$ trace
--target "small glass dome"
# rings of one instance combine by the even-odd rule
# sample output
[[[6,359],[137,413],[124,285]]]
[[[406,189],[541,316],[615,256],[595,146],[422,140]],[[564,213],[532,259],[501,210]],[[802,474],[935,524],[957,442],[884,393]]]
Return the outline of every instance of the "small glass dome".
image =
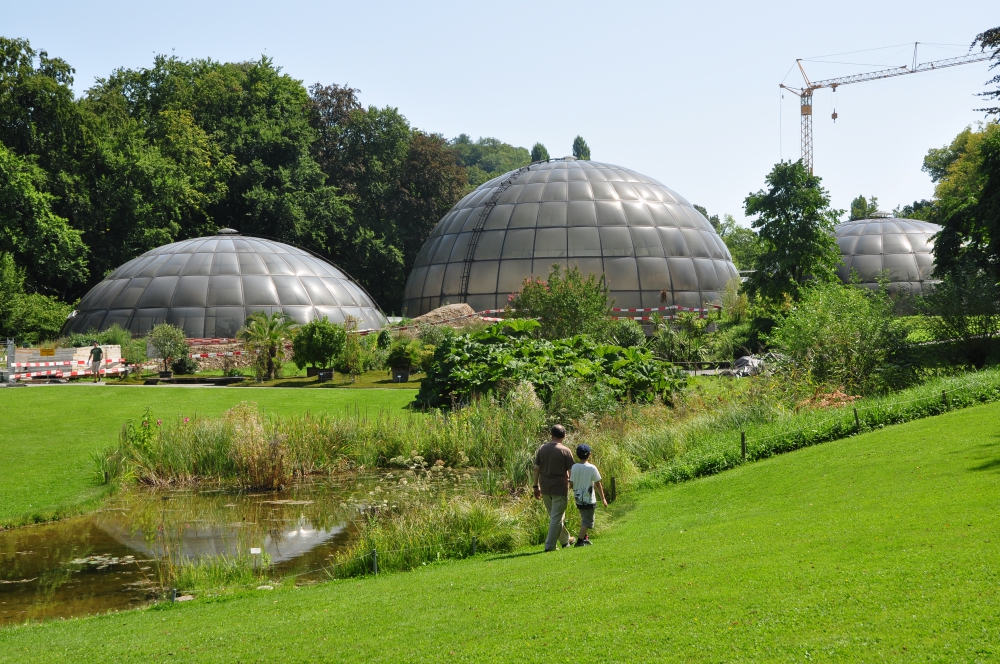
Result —
[[[280,310],[301,324],[326,315],[332,322],[342,322],[349,314],[359,320],[359,329],[376,329],[385,325],[384,315],[365,291],[334,265],[305,251],[276,241],[239,235],[231,229],[223,229],[215,236],[182,241],[153,249],[119,267],[86,294],[64,325],[62,334],[106,329],[116,323],[136,335],[144,335],[156,324],[166,322],[182,328],[188,338],[233,337],[251,313],[262,311],[269,314]]]
[[[532,164],[482,184],[452,208],[437,224],[416,259],[406,284],[404,305],[407,316],[415,317],[445,304],[466,302],[476,310],[504,308],[509,294],[518,290],[526,277],[546,277],[554,263],[566,268],[578,267],[582,273],[604,274],[616,306],[626,308],[670,306],[701,307],[707,302],[719,302],[727,281],[739,276],[727,248],[707,219],[682,197],[655,180],[622,167],[569,157]]]
[[[837,272],[844,283],[851,283],[852,272],[856,272],[862,284],[873,289],[878,288],[880,275],[888,279],[887,287],[890,293],[905,293],[918,296],[924,294],[926,286],[934,282],[931,277],[934,267],[934,245],[933,236],[941,230],[941,226],[929,222],[885,216],[846,222],[835,226],[836,240],[841,252],[843,263]]]

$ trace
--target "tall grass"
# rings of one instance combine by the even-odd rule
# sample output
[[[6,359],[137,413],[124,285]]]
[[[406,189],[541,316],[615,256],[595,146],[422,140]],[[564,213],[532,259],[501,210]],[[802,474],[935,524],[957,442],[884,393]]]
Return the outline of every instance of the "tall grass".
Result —
[[[501,471],[510,487],[525,484],[530,472],[531,460],[545,423],[544,411],[532,394],[518,395],[510,394],[503,404],[488,396],[457,412],[403,417],[385,415],[341,417],[308,414],[296,417],[265,416],[255,404],[243,402],[218,418],[204,418],[162,425],[148,412],[140,422],[126,422],[116,445],[95,456],[95,472],[100,483],[108,483],[132,478],[148,484],[202,480],[230,480],[247,489],[280,488],[295,476],[351,468],[388,466],[395,460],[401,465],[417,455],[430,465],[439,461],[451,467],[473,466]]]
[[[373,569],[371,552],[376,551],[379,569],[399,571],[411,569],[433,561],[450,558],[470,557],[474,538],[477,553],[507,553],[522,547],[542,543],[547,533],[548,519],[541,502],[527,497],[515,499],[496,499],[483,496],[474,496],[469,498],[449,501],[429,510],[426,506],[405,506],[398,510],[371,515],[357,525],[358,535],[351,545],[338,553],[330,570],[331,576],[339,578],[371,573]]]

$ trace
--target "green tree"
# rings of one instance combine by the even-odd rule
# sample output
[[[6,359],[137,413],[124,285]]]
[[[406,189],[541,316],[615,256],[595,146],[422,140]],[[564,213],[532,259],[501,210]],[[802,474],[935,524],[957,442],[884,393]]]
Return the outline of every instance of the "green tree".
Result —
[[[333,360],[343,352],[346,336],[343,326],[331,323],[325,315],[322,319],[315,319],[299,328],[293,339],[292,346],[294,356],[293,360],[300,369],[308,365],[323,368],[333,367]]]
[[[532,148],[530,156],[531,162],[546,161],[550,159],[549,153],[544,145],[537,141]]]
[[[508,305],[511,310],[509,318],[539,318],[541,324],[538,331],[541,336],[548,339],[566,338],[578,334],[588,334],[596,338],[604,338],[610,318],[610,305],[608,301],[608,292],[604,276],[588,274],[585,279],[577,266],[563,273],[559,265],[553,265],[547,280],[527,278],[518,292],[512,295]]]
[[[841,261],[840,253],[834,238],[833,227],[843,212],[829,208],[830,199],[819,178],[809,173],[800,161],[792,162],[779,162],[766,177],[768,188],[749,195],[745,200],[745,212],[748,217],[756,217],[752,223],[763,246],[747,284],[748,294],[759,294],[773,301],[779,300],[787,294],[796,300],[802,286],[811,281],[831,281],[836,279],[836,269]]]
[[[762,242],[758,236],[752,229],[739,225],[732,215],[724,214],[722,220],[715,225],[715,229],[723,240],[730,252],[734,265],[740,270],[748,270],[753,269],[763,252]]]
[[[860,220],[872,218],[878,211],[878,198],[873,196],[868,200],[862,195],[860,195],[852,201],[850,207],[849,220]]]
[[[463,133],[449,142],[449,146],[466,169],[469,187],[476,187],[493,178],[515,169],[528,165],[532,161],[530,153],[526,148],[513,146],[494,138],[480,138],[474,143],[468,135]]]
[[[990,66],[991,70],[1000,66],[1000,27],[996,27],[985,31],[977,35],[972,45],[973,48],[978,44],[983,52],[992,48],[991,60],[995,61]],[[995,101],[1000,100],[1000,85],[996,89],[980,93],[980,96]],[[979,109],[990,115],[1000,115],[1000,106],[996,106]],[[996,84],[1000,84],[1000,74],[999,73],[986,82],[986,85]]]
[[[954,156],[942,162],[947,164],[938,176],[935,191],[935,221],[944,226],[935,243],[936,275],[941,276],[962,269],[963,265],[973,265],[1000,280],[1000,124],[988,123],[975,130],[967,128],[953,141],[949,149]],[[952,149],[958,143],[961,149]]]
[[[0,251],[11,255],[18,264],[25,267],[25,279],[31,289],[63,294],[87,278],[86,249],[79,231],[71,227],[67,220],[52,212],[52,195],[44,191],[46,175],[40,167],[16,155],[0,143],[0,237]]]
[[[25,292],[25,277],[24,270],[18,267],[12,255],[0,251],[0,338],[15,338],[18,342],[32,344],[58,337],[60,330],[73,306],[64,303],[55,298],[35,293]]]
[[[184,331],[180,328],[167,323],[161,323],[151,329],[147,337],[149,344],[163,363],[163,370],[168,372],[172,360],[187,357],[189,350]]]
[[[280,312],[274,312],[269,316],[263,312],[256,312],[247,317],[245,324],[237,333],[237,337],[244,340],[247,348],[257,353],[259,367],[263,376],[268,380],[274,380],[276,373],[277,363],[284,358],[284,344],[291,336],[296,327],[295,323],[287,314]]]
[[[972,263],[960,263],[949,271],[927,296],[921,301],[923,312],[929,316],[936,338],[942,340],[954,340],[958,342],[958,360],[981,368],[986,362],[1000,335],[1000,285],[995,277]]]
[[[936,211],[934,202],[926,199],[915,201],[911,204],[897,206],[892,212],[893,216],[897,218],[929,221],[933,221]]]
[[[591,156],[590,149],[583,137],[578,135],[573,141],[572,152],[574,157],[581,160],[590,160]]]

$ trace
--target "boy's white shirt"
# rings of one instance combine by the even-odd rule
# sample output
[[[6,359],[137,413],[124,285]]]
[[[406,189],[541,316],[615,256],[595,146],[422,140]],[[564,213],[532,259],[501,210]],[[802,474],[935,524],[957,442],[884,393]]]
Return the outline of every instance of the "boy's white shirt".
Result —
[[[602,479],[597,467],[587,462],[582,463],[577,463],[572,466],[569,479],[572,484],[575,499],[577,504],[592,504],[596,505],[596,498],[594,490],[594,483]]]

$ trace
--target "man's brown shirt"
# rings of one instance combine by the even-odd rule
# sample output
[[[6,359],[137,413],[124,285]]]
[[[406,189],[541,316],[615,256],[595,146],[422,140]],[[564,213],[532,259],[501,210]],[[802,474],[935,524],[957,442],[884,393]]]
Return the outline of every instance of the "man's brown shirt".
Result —
[[[561,443],[551,441],[542,445],[536,453],[535,465],[539,466],[539,483],[542,495],[561,496],[566,496],[568,492],[568,472],[574,464],[574,460],[571,450]]]

